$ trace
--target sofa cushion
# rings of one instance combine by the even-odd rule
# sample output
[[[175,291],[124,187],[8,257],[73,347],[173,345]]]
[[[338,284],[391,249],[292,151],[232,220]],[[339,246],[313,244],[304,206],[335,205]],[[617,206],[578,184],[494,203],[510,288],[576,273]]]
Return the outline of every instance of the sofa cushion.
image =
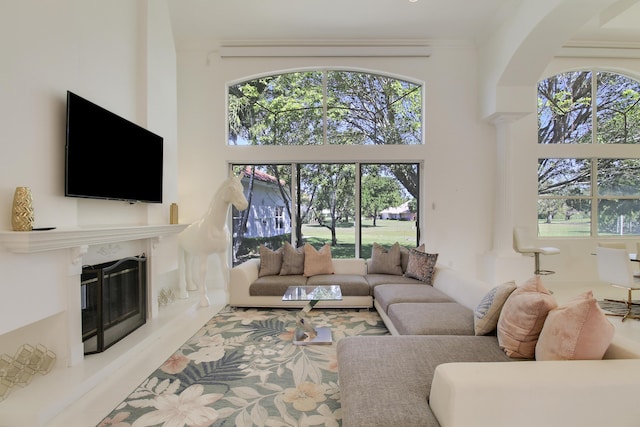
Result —
[[[285,242],[283,246],[283,261],[279,275],[300,275],[304,273],[304,247],[294,248],[289,242]]]
[[[272,276],[265,276],[257,279],[249,286],[249,296],[283,296],[289,286],[302,286],[306,284],[307,278],[301,275],[289,275],[283,276],[276,275]]]
[[[434,372],[438,365],[450,362],[485,362],[508,361],[509,359],[499,348],[495,337],[485,336],[356,336],[341,338],[337,344],[338,369],[343,426],[358,427],[422,426],[435,427],[439,425],[428,405]]]
[[[423,281],[430,286],[432,283],[434,271],[438,256],[438,254],[429,254],[412,248],[409,252],[409,258],[406,273],[405,271],[405,276]]]
[[[333,274],[329,275],[317,275],[307,278],[307,285],[340,285],[342,296],[370,296],[370,289],[366,280],[363,275],[341,274]]]
[[[380,274],[401,275],[403,274],[401,259],[401,251],[399,243],[397,242],[387,249],[374,241],[373,246],[371,261],[369,264],[369,273],[375,274],[376,273]]]
[[[421,285],[425,285],[425,283],[417,279],[411,278],[404,276],[400,276],[384,274],[367,274],[365,277],[371,288],[373,295],[373,291],[377,286],[387,284],[402,284]]]
[[[514,281],[509,281],[495,287],[487,293],[481,302],[479,303],[474,312],[474,326],[476,335],[488,335],[496,330],[499,317],[503,306],[509,296],[517,287]]]
[[[407,302],[456,302],[442,292],[421,282],[417,282],[421,284],[386,284],[380,285],[374,288],[373,295],[375,300],[384,312],[388,312],[388,308],[391,304]]]
[[[558,306],[554,298],[543,285],[539,276],[535,276],[512,292],[503,306],[497,325],[497,336],[501,347],[507,355],[514,358],[533,359],[535,355],[535,347],[546,318],[550,310]]]
[[[334,274],[351,274],[365,276],[367,269],[366,260],[359,258],[333,258],[332,261],[334,272]]]
[[[474,330],[473,311],[455,302],[441,302],[437,303],[398,303],[388,306],[387,315],[400,335],[474,335]]]
[[[597,360],[602,359],[612,340],[615,332],[613,324],[609,321],[590,290],[567,303],[550,311],[546,319],[538,340],[535,351],[536,360]]]
[[[261,244],[259,248],[260,260],[259,272],[258,275],[259,277],[271,275],[278,275],[281,269],[283,257],[283,248],[281,247],[276,250],[275,251]]]
[[[334,272],[332,261],[331,247],[326,243],[320,250],[316,250],[313,246],[308,243],[304,244],[304,275],[308,277],[320,274],[333,274]]]

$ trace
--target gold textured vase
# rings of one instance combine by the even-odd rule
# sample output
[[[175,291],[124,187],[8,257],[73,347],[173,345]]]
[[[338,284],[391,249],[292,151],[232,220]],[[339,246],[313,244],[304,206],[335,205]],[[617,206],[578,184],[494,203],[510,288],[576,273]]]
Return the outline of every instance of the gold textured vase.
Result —
[[[30,231],[33,229],[34,221],[34,213],[32,203],[32,195],[29,187],[17,187],[14,194],[11,220],[13,231]]]
[[[172,203],[170,206],[170,224],[178,224],[178,206],[176,203]]]

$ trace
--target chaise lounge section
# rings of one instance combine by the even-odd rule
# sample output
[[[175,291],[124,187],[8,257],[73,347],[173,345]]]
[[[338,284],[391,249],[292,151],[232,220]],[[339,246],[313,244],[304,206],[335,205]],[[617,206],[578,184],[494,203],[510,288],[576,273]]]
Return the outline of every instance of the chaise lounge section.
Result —
[[[518,286],[511,282],[495,286],[464,276],[453,270],[437,265],[430,284],[414,285],[382,285],[374,289],[374,304],[393,336],[363,337],[345,337],[337,343],[337,352],[343,421],[343,427],[423,426],[432,427],[512,427],[565,426],[598,427],[604,425],[637,426],[640,412],[634,403],[633,390],[640,386],[640,347],[635,343],[613,336],[613,327],[601,311],[592,295],[588,293],[565,305],[558,307],[538,276]],[[509,327],[521,327],[523,334],[519,336]],[[572,360],[590,357],[597,360]]]

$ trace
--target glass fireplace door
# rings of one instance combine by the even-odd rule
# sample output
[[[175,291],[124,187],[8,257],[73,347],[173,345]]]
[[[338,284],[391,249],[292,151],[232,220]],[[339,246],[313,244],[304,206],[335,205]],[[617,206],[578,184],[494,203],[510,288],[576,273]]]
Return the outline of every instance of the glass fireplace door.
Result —
[[[141,326],[146,323],[146,259],[144,255],[140,257],[132,257],[94,266],[84,266],[81,282],[82,314],[82,329],[85,354],[102,352]]]

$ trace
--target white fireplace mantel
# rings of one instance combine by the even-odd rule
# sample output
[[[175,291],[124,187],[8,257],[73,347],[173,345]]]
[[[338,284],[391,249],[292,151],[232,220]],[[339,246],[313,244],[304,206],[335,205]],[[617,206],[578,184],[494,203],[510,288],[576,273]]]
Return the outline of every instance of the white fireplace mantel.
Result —
[[[189,224],[163,224],[159,225],[79,227],[61,228],[45,231],[0,231],[0,250],[4,247],[8,252],[17,254],[20,263],[28,264],[29,253],[42,258],[53,257],[53,269],[59,282],[53,287],[54,280],[29,280],[28,286],[13,286],[19,298],[10,303],[13,314],[22,313],[18,327],[7,331],[12,332],[28,326],[25,336],[38,341],[38,336],[45,336],[57,356],[56,367],[48,375],[37,376],[29,386],[12,392],[7,402],[0,406],[0,425],[39,427],[46,425],[65,408],[122,370],[125,364],[136,362],[142,353],[150,348],[159,355],[158,360],[164,360],[172,354],[171,346],[167,342],[182,342],[197,331],[216,312],[226,304],[226,291],[217,289],[211,299],[218,302],[207,308],[199,308],[199,295],[192,295],[186,299],[179,299],[160,309],[157,296],[160,289],[169,286],[176,287],[179,273],[172,262],[159,264],[172,258],[171,249],[178,243],[168,237],[181,233]],[[104,352],[85,357],[82,336],[82,311],[80,289],[83,253],[89,247],[134,241],[145,241],[141,245],[148,257],[147,300],[148,304],[147,323]],[[23,339],[14,334],[5,334],[7,341]],[[37,295],[41,303],[33,304],[28,295]],[[57,262],[70,262],[67,270],[58,267]],[[163,249],[157,252],[153,249],[159,241]],[[44,295],[55,295],[43,303]],[[46,314],[40,309],[44,306],[48,307]],[[13,342],[8,342],[7,347],[13,347]],[[50,267],[45,260],[46,271]]]
[[[118,226],[66,228],[38,231],[0,231],[0,243],[4,245],[7,250],[14,253],[31,253],[71,248],[88,245],[103,244],[160,237],[164,235],[176,234],[186,228],[188,224],[164,224],[160,225]]]

